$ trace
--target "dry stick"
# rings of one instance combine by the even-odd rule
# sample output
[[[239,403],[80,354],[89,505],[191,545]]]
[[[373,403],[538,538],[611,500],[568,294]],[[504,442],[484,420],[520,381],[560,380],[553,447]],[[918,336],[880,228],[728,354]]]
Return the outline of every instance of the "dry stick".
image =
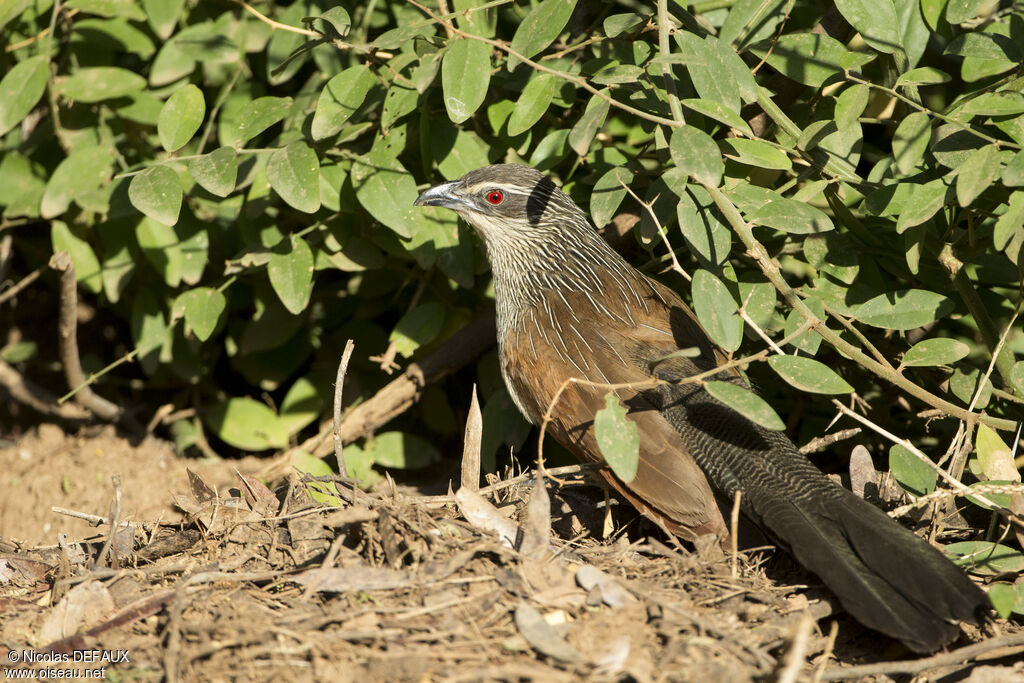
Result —
[[[461,486],[474,491],[479,490],[481,464],[482,417],[477,395],[476,387],[474,383],[472,391],[471,403],[467,417],[464,435],[464,446],[461,467]]]
[[[338,473],[344,477],[348,476],[343,453],[343,444],[341,436],[341,418],[342,398],[344,381],[350,359],[354,349],[354,342],[348,338],[339,365],[336,376],[333,410],[333,439],[335,456],[338,463]]]
[[[819,683],[822,679],[826,665],[833,654],[836,640],[838,633],[838,622],[834,620],[830,622],[830,629],[825,648],[819,659],[819,664],[815,669],[812,679],[812,683]]]
[[[122,501],[121,478],[120,474],[114,474],[111,478],[115,493],[111,518],[110,530],[98,557],[98,561],[106,561],[107,555],[111,548],[114,537],[118,530],[122,509]],[[112,565],[112,561],[108,561],[108,566]]]
[[[50,267],[61,274],[59,329],[59,342],[61,361],[70,388],[81,387],[75,398],[78,403],[100,418],[110,421],[119,421],[124,413],[120,407],[95,394],[88,385],[80,363],[77,339],[77,286],[74,267],[67,251],[59,251],[52,256],[49,263]]]
[[[92,420],[92,414],[78,405],[68,404],[59,404],[57,397],[51,394],[45,389],[23,375],[7,362],[0,359],[0,386],[6,389],[10,394],[12,398],[44,415],[70,420]]]
[[[842,668],[829,669],[823,673],[821,680],[826,681],[865,678],[893,674],[916,674],[938,667],[965,664],[985,654],[1001,648],[1018,648],[1024,644],[1024,632],[996,637],[948,652],[921,659],[891,662],[885,662]]]
[[[849,428],[821,437],[816,437],[803,446],[798,449],[800,453],[806,455],[811,453],[815,453],[838,442],[855,436],[862,432],[862,428]]]
[[[731,551],[732,555],[731,562],[731,575],[733,579],[738,578],[738,558],[739,554],[738,547],[738,530],[740,506],[742,495],[742,490],[738,489],[735,494],[733,507],[731,513]]]
[[[711,196],[760,268],[793,309],[797,310],[804,319],[813,321],[814,330],[828,343],[863,367],[929,405],[941,409],[947,414],[973,424],[980,421],[998,429],[1007,430],[1015,428],[1016,422],[1009,420],[970,412],[934,395],[872,358],[825,326],[823,322],[816,319],[815,315],[783,277],[777,264],[772,260],[764,246],[752,235],[753,224],[745,222],[735,205],[715,186],[705,183],[701,183]]]
[[[970,494],[959,491],[952,491],[944,489],[937,489],[925,495],[919,497],[912,502],[894,509],[888,512],[889,516],[897,518],[916,508],[924,507],[938,501],[952,500],[962,495],[969,495],[977,499],[979,494],[983,495],[987,493],[1009,495],[1024,495],[1024,484],[1018,483],[1008,484],[975,484],[969,488]]]
[[[785,666],[777,679],[777,683],[796,683],[803,666],[812,630],[814,626],[814,621],[808,611],[804,611],[798,624],[791,648],[787,654]]]
[[[18,282],[0,293],[0,305],[14,297],[40,277],[42,271],[45,266],[40,266],[27,275]]]

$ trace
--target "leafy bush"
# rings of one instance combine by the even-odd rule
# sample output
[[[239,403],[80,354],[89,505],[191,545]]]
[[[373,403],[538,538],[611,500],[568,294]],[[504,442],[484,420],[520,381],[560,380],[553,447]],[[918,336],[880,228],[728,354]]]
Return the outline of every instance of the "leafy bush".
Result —
[[[800,392],[858,394],[857,409],[938,457],[960,424],[946,416],[1008,430],[1021,415],[1024,342],[1019,320],[1024,212],[1024,10],[975,0],[711,1],[692,4],[693,14],[674,3],[455,0],[450,12],[410,2],[187,3],[183,0],[16,0],[3,5],[0,24],[6,39],[0,95],[2,231],[14,241],[13,273],[22,276],[44,266],[52,251],[69,251],[83,296],[111,326],[112,343],[87,344],[86,365],[95,371],[135,349],[139,367],[121,365],[96,381],[96,389],[119,402],[194,408],[201,422],[184,413],[173,429],[183,449],[198,441],[201,424],[230,446],[245,450],[284,449],[330,412],[331,380],[345,338],[357,342],[349,395],[369,396],[388,379],[369,355],[404,361],[424,356],[489,304],[487,264],[480,244],[448,211],[412,207],[419,189],[489,163],[508,161],[532,165],[554,176],[599,225],[624,234],[633,261],[653,274],[668,268],[667,282],[686,294],[714,340],[737,358],[767,349],[757,329],[805,357],[750,364],[749,374],[779,414],[802,415],[801,441],[821,433],[835,409]],[[374,462],[412,467],[440,457],[422,438],[458,440],[468,378],[457,375],[408,421],[382,446],[356,449]],[[492,353],[467,375],[480,378],[488,456],[526,435],[501,385]],[[28,329],[2,352],[28,375],[44,373],[50,358],[24,351],[42,330]],[[893,457],[897,478],[924,489],[935,473],[915,458]],[[995,476],[987,456],[974,461],[981,480],[1017,474],[1006,449]],[[959,478],[968,451],[955,442],[952,477]],[[14,307],[14,325],[32,317]]]

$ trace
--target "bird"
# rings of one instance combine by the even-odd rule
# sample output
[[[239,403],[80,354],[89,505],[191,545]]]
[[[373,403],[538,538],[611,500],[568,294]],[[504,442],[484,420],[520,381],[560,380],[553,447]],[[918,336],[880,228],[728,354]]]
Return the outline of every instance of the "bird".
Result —
[[[413,205],[452,209],[481,236],[492,272],[500,369],[513,402],[529,421],[538,426],[550,409],[546,431],[584,463],[604,463],[595,435],[594,418],[611,386],[639,433],[639,461],[634,479],[625,482],[605,466],[600,473],[632,506],[688,542],[711,533],[724,540],[729,534],[717,500],[733,501],[739,491],[741,513],[826,585],[853,618],[921,653],[938,651],[960,635],[959,621],[975,623],[988,603],[987,595],[942,553],[871,504],[829,479],[781,432],[765,429],[715,398],[698,382],[679,382],[700,373],[750,389],[734,366],[714,372],[727,361],[677,292],[636,270],[599,235],[582,209],[549,178],[528,165],[498,164],[472,170],[459,179],[431,187],[418,196]]]

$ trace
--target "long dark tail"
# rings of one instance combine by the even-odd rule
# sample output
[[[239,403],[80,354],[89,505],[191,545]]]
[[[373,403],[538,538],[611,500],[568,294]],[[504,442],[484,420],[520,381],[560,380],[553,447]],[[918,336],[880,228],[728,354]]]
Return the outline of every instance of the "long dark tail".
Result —
[[[714,488],[731,497],[742,489],[742,511],[827,585],[849,613],[864,625],[897,639],[916,652],[932,652],[951,642],[959,634],[958,621],[977,621],[978,610],[988,604],[987,595],[939,551],[892,520],[880,510],[829,480],[781,433],[764,430],[701,391],[679,392],[676,386],[661,411],[684,438]]]

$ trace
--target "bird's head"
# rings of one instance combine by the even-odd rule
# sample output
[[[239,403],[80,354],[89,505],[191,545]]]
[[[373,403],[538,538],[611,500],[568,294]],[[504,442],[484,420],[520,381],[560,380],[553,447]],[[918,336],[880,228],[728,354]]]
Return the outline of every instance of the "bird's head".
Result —
[[[578,206],[548,178],[531,167],[512,164],[503,164],[484,167],[471,171],[460,179],[433,187],[422,193],[413,204],[420,206],[438,206],[453,210],[480,233],[490,248],[510,242],[557,236],[568,231],[581,230],[593,233],[585,216]]]

